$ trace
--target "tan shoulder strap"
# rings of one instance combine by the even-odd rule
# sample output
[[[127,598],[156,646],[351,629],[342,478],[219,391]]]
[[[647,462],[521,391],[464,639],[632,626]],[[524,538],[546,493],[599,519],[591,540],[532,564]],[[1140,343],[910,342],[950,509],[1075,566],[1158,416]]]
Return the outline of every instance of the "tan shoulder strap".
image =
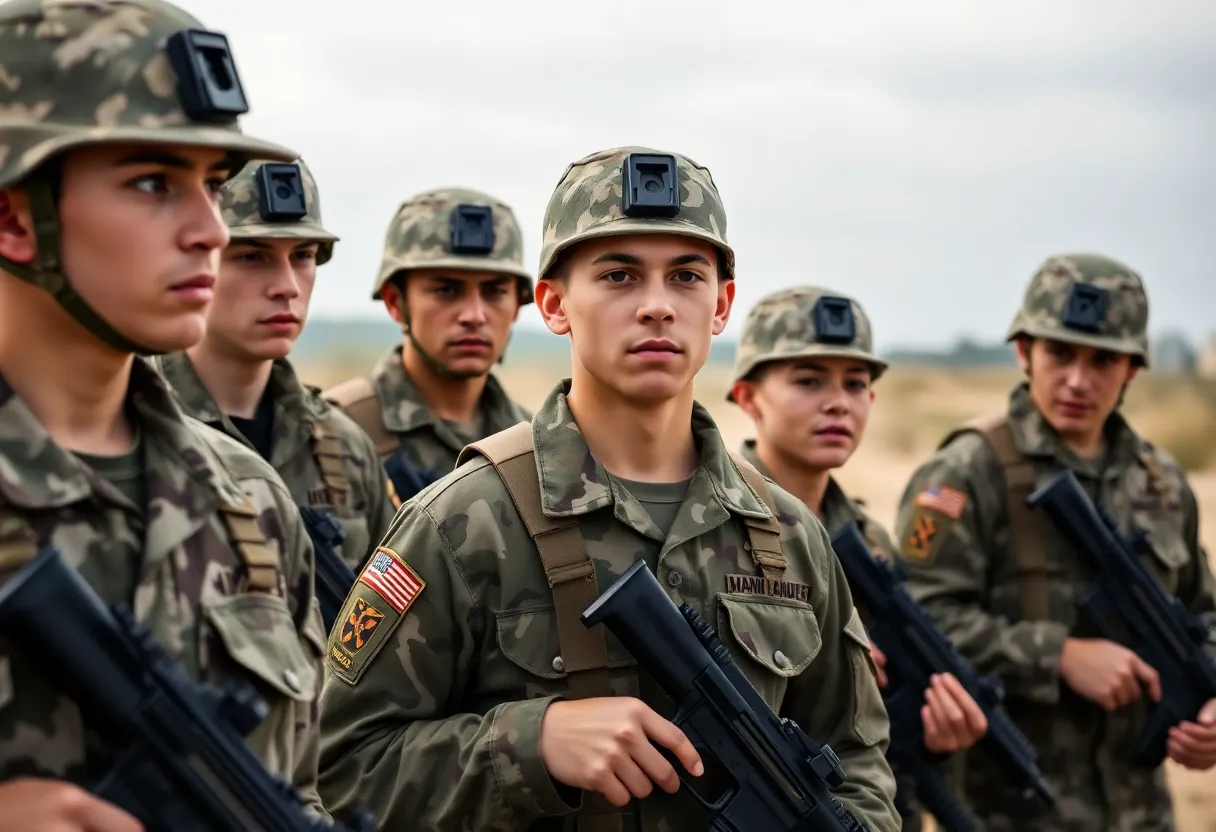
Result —
[[[1046,545],[1048,531],[1043,513],[1034,511],[1027,505],[1027,499],[1036,487],[1034,463],[1018,451],[1007,416],[1000,414],[976,419],[953,432],[947,440],[966,432],[978,432],[984,437],[1000,464],[1005,481],[1011,552],[1023,616],[1026,620],[1041,621],[1050,618],[1050,598],[1047,580]]]
[[[275,549],[268,544],[257,521],[257,511],[251,500],[246,496],[241,503],[225,502],[218,509],[235,549],[247,572],[249,589],[255,592],[274,593],[278,586],[279,561]]]
[[[382,457],[388,456],[398,450],[400,444],[396,436],[389,431],[384,425],[382,409],[371,380],[365,377],[358,377],[341,383],[325,391],[321,395],[324,400],[341,408],[372,440],[378,454]]]
[[[581,699],[613,696],[608,666],[607,636],[603,624],[587,629],[580,621],[581,614],[599,595],[594,566],[587,553],[576,518],[551,518],[543,513],[540,479],[537,470],[530,422],[520,422],[512,427],[465,447],[458,457],[456,468],[480,453],[490,461],[507,489],[516,509],[536,546],[553,596],[561,656],[573,699]],[[623,827],[620,811],[599,795],[587,792],[578,819],[578,832],[619,832]]]
[[[769,510],[771,516],[766,518],[743,517],[748,538],[745,546],[766,579],[781,580],[788,565],[780,543],[780,527],[777,518],[778,510],[770,488],[765,478],[756,467],[738,454],[729,453],[743,477]]]
[[[312,423],[312,451],[321,473],[322,482],[328,494],[328,503],[336,508],[350,505],[351,486],[342,464],[340,440],[329,429],[324,419],[318,419]]]

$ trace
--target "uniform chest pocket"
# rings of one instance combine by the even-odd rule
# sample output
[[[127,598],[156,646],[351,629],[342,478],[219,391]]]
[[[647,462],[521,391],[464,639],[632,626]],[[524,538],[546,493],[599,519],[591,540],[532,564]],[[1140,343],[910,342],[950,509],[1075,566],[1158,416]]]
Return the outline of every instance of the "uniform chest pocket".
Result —
[[[285,602],[281,597],[259,594],[244,594],[228,597],[207,608],[206,617],[223,649],[212,653],[207,675],[244,678],[254,683],[261,695],[272,699],[281,696],[299,702],[309,702],[316,696],[317,664],[324,647],[316,627],[304,627],[304,644]]]
[[[1181,534],[1182,519],[1171,512],[1137,512],[1134,520],[1138,528],[1147,533],[1147,547],[1150,553],[1144,562],[1170,594],[1177,594],[1183,572],[1191,562],[1191,553]]]
[[[822,649],[822,636],[814,610],[808,606],[784,599],[766,598],[736,594],[718,593],[718,633],[740,668],[774,711],[779,711],[789,681],[803,672]]]
[[[517,694],[522,691],[526,699],[567,691],[567,671],[560,647],[555,608],[550,604],[523,609],[499,611],[496,615],[496,636],[498,647],[509,668],[510,683],[504,678],[498,692],[503,693],[514,690]],[[636,663],[632,657],[616,639],[608,636],[608,663],[610,668],[628,667]],[[496,680],[487,677],[482,684],[493,684]],[[489,676],[509,674],[495,674],[491,669]]]

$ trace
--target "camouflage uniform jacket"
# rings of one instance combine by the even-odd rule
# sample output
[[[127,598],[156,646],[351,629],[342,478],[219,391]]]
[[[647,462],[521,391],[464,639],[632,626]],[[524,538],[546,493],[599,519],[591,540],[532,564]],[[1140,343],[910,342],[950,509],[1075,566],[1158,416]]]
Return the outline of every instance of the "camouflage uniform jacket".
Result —
[[[388,493],[386,477],[370,439],[345,413],[322,400],[317,389],[303,386],[287,359],[275,360],[269,382],[274,404],[272,453],[269,461],[287,486],[297,504],[330,512],[346,532],[340,549],[343,558],[357,573],[386,532],[395,511]],[[253,449],[252,445],[221,410],[203,384],[185,353],[177,353],[156,359],[160,370],[169,382],[185,412]],[[319,422],[340,442],[342,467],[350,490],[346,499],[335,500],[325,483],[314,447],[313,426]]]
[[[331,636],[329,668],[322,699],[322,796],[333,811],[366,800],[385,828],[455,830],[574,829],[580,793],[556,788],[540,757],[541,720],[552,701],[568,696],[565,668],[560,660],[554,607],[540,558],[497,474],[485,459],[474,459],[404,504],[385,543],[426,583],[403,617],[361,578]],[[837,752],[849,777],[837,794],[877,832],[897,829],[891,772],[884,758],[889,729],[864,631],[823,528],[799,501],[775,487],[787,567],[783,579],[806,593],[806,601],[730,590],[727,575],[758,576],[740,517],[772,517],[732,462],[706,409],[695,405],[691,423],[702,459],[665,541],[640,503],[593,459],[565,403],[566,383],[560,384],[531,423],[546,515],[576,516],[602,592],[640,558],[649,563],[677,603],[687,601],[713,621],[740,667],[769,705]],[[673,831],[709,828],[703,810],[683,791],[673,797],[656,789],[652,796],[631,806],[624,828]],[[609,658],[615,695],[638,696],[664,715],[672,711],[618,641],[608,635]],[[764,594],[762,580],[745,587]]]
[[[0,423],[6,427],[0,446],[0,541],[9,555],[1,564],[7,582],[23,563],[11,555],[22,542],[57,546],[106,603],[127,603],[189,677],[220,685],[240,680],[252,683],[270,707],[268,715],[246,740],[271,770],[293,780],[311,807],[321,813],[316,787],[318,748],[317,707],[325,636],[314,596],[313,551],[298,514],[281,480],[261,458],[181,412],[163,381],[144,360],[136,358],[127,398],[140,430],[148,505],[142,511],[79,459],[55,444],[15,392],[0,377]],[[0,780],[29,775],[62,779],[88,785],[105,769],[104,757],[85,736],[78,710],[6,639],[0,639]],[[243,557],[236,552],[222,506],[252,503],[261,532],[279,562],[272,592],[251,591]]]
[[[1131,748],[1148,715],[1146,700],[1110,713],[1076,694],[1059,676],[1060,655],[1065,637],[1097,637],[1096,631],[1080,615],[1074,604],[1091,577],[1088,567],[1063,536],[1045,521],[1044,535],[1050,620],[1032,621],[1023,618],[1012,560],[1004,474],[995,456],[981,435],[967,432],[947,444],[915,472],[902,498],[897,529],[900,553],[910,569],[909,588],[979,673],[995,673],[1005,685],[1007,712],[1039,752],[1042,772],[1061,799],[1057,814],[1023,801],[982,750],[967,751],[965,792],[989,830],[1154,832],[1174,828],[1163,771],[1138,769],[1131,763]],[[1090,496],[1105,508],[1125,534],[1132,524],[1149,532],[1155,553],[1145,565],[1189,609],[1216,624],[1212,574],[1198,539],[1198,505],[1182,471],[1168,454],[1141,439],[1117,413],[1107,423],[1107,452],[1100,459],[1081,459],[1068,450],[1031,402],[1025,383],[1011,394],[1008,414],[1016,448],[1034,463],[1037,484],[1070,467]]]
[[[522,421],[530,421],[533,415],[510,399],[495,376],[490,374],[480,400],[482,436],[463,438],[446,423],[432,412],[422,398],[402,363],[402,346],[398,345],[382,356],[375,367],[371,381],[376,396],[381,424],[364,424],[364,414],[375,411],[360,409],[354,418],[373,439],[387,432],[396,437],[400,449],[406,453],[409,463],[427,481],[435,480],[452,470],[459,454],[466,444],[496,433]],[[381,460],[396,451],[380,447]]]
[[[830,478],[823,497],[818,517],[830,535],[850,523],[857,524],[874,554],[889,562],[896,561],[896,548],[889,532],[866,512],[861,501],[849,498],[834,478]],[[889,759],[897,786],[894,804],[901,818],[903,832],[920,832],[923,826],[922,814],[915,796],[915,780],[912,772],[904,771]],[[755,440],[745,440],[739,453],[771,480],[772,476],[755,452]],[[858,605],[858,609],[864,621],[868,621],[872,612]]]

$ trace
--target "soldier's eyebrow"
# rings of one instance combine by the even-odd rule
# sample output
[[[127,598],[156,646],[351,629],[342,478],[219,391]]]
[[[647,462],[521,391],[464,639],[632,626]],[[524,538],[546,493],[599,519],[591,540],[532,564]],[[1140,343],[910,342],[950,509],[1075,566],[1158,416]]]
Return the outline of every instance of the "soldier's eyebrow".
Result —
[[[142,150],[120,158],[115,164],[116,167],[143,166],[153,165],[186,170],[196,169],[197,165],[188,157],[162,151]],[[208,166],[208,170],[213,172],[230,170],[233,161],[225,156]]]
[[[638,266],[643,265],[643,261],[635,256],[620,252],[611,252],[602,255],[594,260],[592,264],[611,263],[619,263],[625,265]],[[700,254],[684,254],[671,259],[667,262],[668,267],[695,264],[712,265],[709,259]]]
[[[254,239],[233,239],[230,243],[230,247],[240,246],[263,250],[269,250],[273,248],[272,245],[263,241]]]

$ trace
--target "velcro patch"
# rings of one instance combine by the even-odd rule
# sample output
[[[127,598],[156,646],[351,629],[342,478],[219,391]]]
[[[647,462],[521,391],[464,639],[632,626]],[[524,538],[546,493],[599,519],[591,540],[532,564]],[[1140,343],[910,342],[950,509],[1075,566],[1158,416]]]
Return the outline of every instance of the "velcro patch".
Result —
[[[330,634],[327,657],[330,668],[337,677],[352,685],[356,684],[366,668],[387,643],[406,612],[425,586],[425,582],[391,549],[380,547],[373,555],[356,581]]]
[[[916,497],[915,503],[918,507],[932,510],[957,521],[961,515],[967,503],[967,496],[955,488],[943,485],[936,484],[925,487]]]
[[[425,582],[393,550],[379,546],[363,570],[358,580],[375,590],[398,614],[403,615],[425,586]]]
[[[937,546],[940,541],[946,534],[943,521],[928,510],[919,507],[913,515],[907,530],[901,543],[900,553],[904,559],[914,563],[926,565],[931,562]]]
[[[768,597],[783,598],[799,601],[805,603],[810,603],[810,587],[804,584],[788,581],[770,579],[759,576],[740,574],[727,574],[726,579],[726,592],[734,594],[759,595]]]

